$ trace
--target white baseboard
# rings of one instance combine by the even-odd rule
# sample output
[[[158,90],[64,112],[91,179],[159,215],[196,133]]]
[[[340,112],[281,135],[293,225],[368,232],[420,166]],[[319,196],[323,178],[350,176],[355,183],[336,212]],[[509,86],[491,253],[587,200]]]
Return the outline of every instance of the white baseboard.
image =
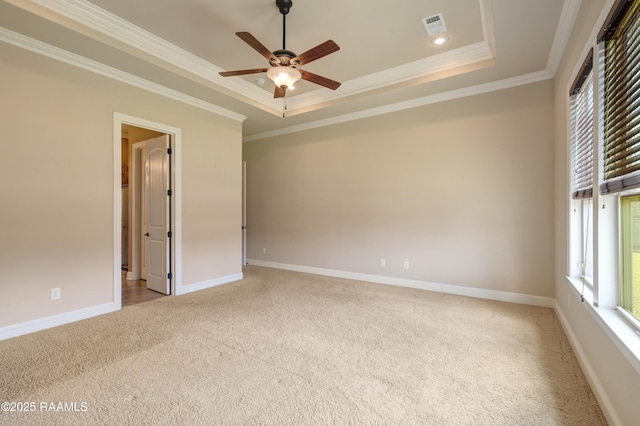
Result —
[[[570,325],[561,308],[555,300],[555,311],[575,353],[585,375],[604,413],[608,423],[614,426],[623,425],[611,401],[603,387],[593,367],[589,361],[589,358],[580,344],[578,339]]]
[[[247,259],[247,264],[258,266],[336,277],[404,287],[413,288],[442,293],[450,294],[515,303],[551,308],[555,307],[555,301],[553,298],[501,291],[467,287],[391,277],[312,267],[279,263],[252,259]]]
[[[116,311],[120,308],[113,303],[109,303],[60,314],[21,323],[0,328],[0,341],[11,338],[31,333],[66,324],[96,316]]]
[[[70,323],[96,316],[116,311],[121,308],[114,303],[109,303],[100,305],[29,321],[0,328],[0,341],[19,336]],[[184,294],[236,281],[243,279],[243,274],[239,273],[186,286],[180,286],[176,291],[177,295]]]
[[[183,285],[176,288],[176,295],[181,295],[213,287],[220,285],[225,284],[243,279],[243,273],[238,273],[214,279],[188,285]]]

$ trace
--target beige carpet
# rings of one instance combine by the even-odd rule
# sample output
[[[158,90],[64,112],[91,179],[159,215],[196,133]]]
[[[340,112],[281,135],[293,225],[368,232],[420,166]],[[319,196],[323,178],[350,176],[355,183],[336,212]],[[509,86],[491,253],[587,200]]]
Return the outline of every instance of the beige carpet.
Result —
[[[16,425],[235,424],[313,425],[322,424],[483,425],[599,425],[606,423],[553,310],[248,266],[243,281],[183,296],[164,298],[125,308],[119,312],[0,342],[0,400],[35,404],[35,412],[19,413],[0,412],[0,425]],[[75,411],[42,411],[41,402],[51,409],[67,408]]]

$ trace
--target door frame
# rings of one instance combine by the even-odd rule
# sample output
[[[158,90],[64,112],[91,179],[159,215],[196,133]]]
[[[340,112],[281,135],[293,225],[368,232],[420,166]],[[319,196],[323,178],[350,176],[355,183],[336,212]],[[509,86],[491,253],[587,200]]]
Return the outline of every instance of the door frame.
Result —
[[[242,163],[242,264],[243,266],[247,265],[247,241],[246,204],[246,178],[247,164],[245,160]]]
[[[182,199],[181,195],[182,181],[182,142],[181,129],[175,127],[120,113],[114,111],[114,125],[113,129],[114,139],[114,294],[114,304],[117,310],[122,306],[121,252],[122,232],[121,227],[122,223],[122,187],[121,183],[122,165],[122,125],[125,124],[137,127],[144,128],[170,135],[172,153],[169,157],[170,165],[170,177],[172,184],[172,195],[170,199],[172,237],[170,247],[172,255],[170,268],[172,272],[171,289],[171,295],[182,294]],[[135,218],[130,217],[130,223],[129,234],[136,232]],[[130,250],[138,250],[137,243],[135,248],[132,243]],[[130,201],[130,209],[133,208]]]

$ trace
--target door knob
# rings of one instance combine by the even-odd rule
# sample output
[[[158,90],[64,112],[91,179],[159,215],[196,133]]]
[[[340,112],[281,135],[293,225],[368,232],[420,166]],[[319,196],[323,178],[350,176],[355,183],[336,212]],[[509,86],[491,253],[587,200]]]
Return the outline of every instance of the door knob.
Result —
[[[144,236],[149,237],[150,234],[148,232],[144,234],[146,235]]]

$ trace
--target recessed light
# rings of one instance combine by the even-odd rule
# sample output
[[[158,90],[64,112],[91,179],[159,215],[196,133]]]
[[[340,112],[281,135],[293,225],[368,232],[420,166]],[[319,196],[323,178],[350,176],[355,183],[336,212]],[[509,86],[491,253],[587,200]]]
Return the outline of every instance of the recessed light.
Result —
[[[432,44],[438,46],[442,45],[449,41],[449,37],[446,35],[439,35],[434,37],[430,40],[431,45]]]

